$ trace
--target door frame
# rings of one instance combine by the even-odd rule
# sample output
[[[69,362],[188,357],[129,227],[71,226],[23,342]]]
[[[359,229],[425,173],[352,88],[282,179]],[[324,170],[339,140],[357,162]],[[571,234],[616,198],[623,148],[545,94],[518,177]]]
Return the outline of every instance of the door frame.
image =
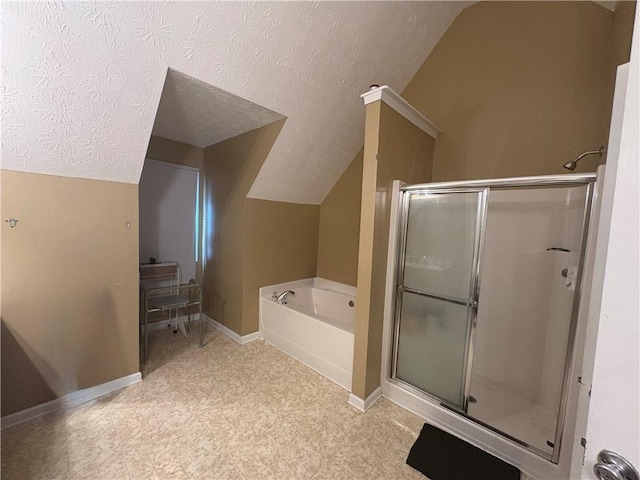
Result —
[[[194,214],[195,223],[194,226],[194,259],[195,268],[194,272],[196,282],[202,283],[202,273],[204,268],[203,253],[203,190],[202,186],[203,182],[203,174],[200,168],[164,160],[159,160],[149,157],[145,158],[145,165],[148,164],[169,168],[173,168],[177,170],[184,170],[196,173],[196,194]],[[140,193],[138,190],[138,209],[140,209]],[[140,231],[140,218],[138,227]],[[141,171],[141,179],[143,173]]]
[[[575,435],[582,440],[574,444],[571,478],[596,479],[593,470],[598,452],[604,448],[625,456],[636,468],[640,468],[640,440],[637,433],[640,418],[638,381],[640,370],[638,359],[638,297],[639,275],[637,262],[631,261],[638,253],[638,148],[639,46],[640,9],[636,9],[631,62],[618,67],[607,154],[607,170],[602,190],[602,201],[589,310],[589,326],[580,393],[579,415]],[[622,358],[619,352],[627,352]]]

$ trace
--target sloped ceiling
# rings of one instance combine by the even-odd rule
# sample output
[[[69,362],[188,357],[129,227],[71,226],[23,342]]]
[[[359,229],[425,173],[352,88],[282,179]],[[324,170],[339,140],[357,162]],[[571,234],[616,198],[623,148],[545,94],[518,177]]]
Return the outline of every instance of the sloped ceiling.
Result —
[[[20,3],[3,2],[2,57],[3,96],[2,105],[2,169],[132,183],[138,183],[168,67],[289,118],[249,193],[251,197],[300,203],[320,204],[362,144],[364,111],[359,95],[373,83],[386,84],[401,92],[466,2],[234,2]]]
[[[235,95],[212,86],[169,68],[164,86],[152,133],[157,136],[203,148],[261,127],[283,118],[283,116]]]

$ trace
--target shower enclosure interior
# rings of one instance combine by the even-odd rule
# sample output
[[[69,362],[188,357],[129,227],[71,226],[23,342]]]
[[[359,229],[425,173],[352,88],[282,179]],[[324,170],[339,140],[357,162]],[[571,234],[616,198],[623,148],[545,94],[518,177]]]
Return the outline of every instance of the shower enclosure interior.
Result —
[[[390,381],[415,394],[452,410],[553,462],[558,460],[567,400],[568,374],[574,346],[582,268],[595,179],[595,174],[586,174],[417,185],[402,189],[396,280],[395,313]]]

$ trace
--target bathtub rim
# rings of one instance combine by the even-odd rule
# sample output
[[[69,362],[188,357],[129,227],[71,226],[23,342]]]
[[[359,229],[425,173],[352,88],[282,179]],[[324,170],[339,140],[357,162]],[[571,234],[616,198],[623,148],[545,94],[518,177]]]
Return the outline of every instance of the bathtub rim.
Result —
[[[271,299],[272,294],[276,291],[289,289],[294,290],[297,288],[303,288],[307,287],[323,289],[351,296],[355,299],[356,295],[356,287],[329,280],[319,277],[315,277],[287,282],[261,287],[259,290],[259,296]]]
[[[311,278],[282,283],[263,287],[259,289],[259,330],[263,331],[263,325],[262,298],[269,301],[277,304],[273,298],[273,293],[280,293],[285,290],[294,290],[304,288],[315,288],[347,296],[356,301],[356,287],[351,286],[328,280],[319,277]],[[355,334],[355,309],[354,312],[354,317],[352,322],[344,322],[339,319],[335,319],[300,309],[293,306],[285,305],[280,305],[306,316],[353,335]],[[350,323],[349,328],[344,328],[339,324]]]

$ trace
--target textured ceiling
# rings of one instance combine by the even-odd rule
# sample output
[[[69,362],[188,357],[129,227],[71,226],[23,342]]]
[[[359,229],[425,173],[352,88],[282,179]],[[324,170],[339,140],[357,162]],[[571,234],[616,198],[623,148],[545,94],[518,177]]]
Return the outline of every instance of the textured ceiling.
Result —
[[[170,69],[167,74],[152,133],[157,136],[203,148],[263,126],[283,118],[281,115],[237,96],[176,71]]]
[[[252,197],[311,204],[321,202],[362,145],[364,110],[359,96],[371,83],[386,84],[401,92],[466,2],[218,2],[134,2],[118,3],[2,2],[2,167],[13,170],[125,182],[138,183],[168,67],[289,118],[249,193]]]

